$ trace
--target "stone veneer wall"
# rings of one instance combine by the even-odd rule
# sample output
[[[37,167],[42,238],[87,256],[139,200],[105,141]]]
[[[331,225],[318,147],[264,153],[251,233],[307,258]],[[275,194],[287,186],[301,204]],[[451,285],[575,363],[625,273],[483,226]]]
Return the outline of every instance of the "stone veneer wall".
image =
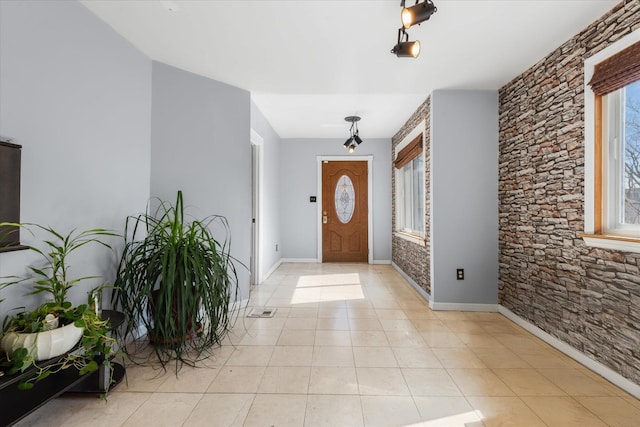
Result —
[[[395,148],[421,121],[425,120],[425,137],[423,151],[425,158],[425,178],[426,182],[425,189],[425,247],[397,236],[394,231],[392,239],[392,260],[400,269],[429,294],[431,294],[430,277],[430,111],[431,97],[429,96],[421,106],[417,109],[403,126],[392,138],[392,157],[395,161]],[[392,229],[396,231],[396,206],[395,199],[396,193],[395,168],[392,164]]]
[[[640,28],[640,1],[629,1],[625,7],[621,4],[499,90],[499,226],[500,258],[499,296],[500,304],[547,332],[640,385],[640,255],[587,247],[579,236],[584,228],[584,60],[634,30]]]

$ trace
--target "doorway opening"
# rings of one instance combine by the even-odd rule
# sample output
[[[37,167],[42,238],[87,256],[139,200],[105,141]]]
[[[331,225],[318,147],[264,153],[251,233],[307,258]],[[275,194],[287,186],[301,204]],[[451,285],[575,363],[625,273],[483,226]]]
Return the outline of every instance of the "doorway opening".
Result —
[[[262,235],[261,231],[262,207],[263,167],[263,146],[264,140],[258,133],[251,129],[251,135],[250,139],[251,145],[251,161],[252,165],[251,169],[252,173],[251,181],[252,185],[252,200],[251,204],[252,220],[250,270],[250,286],[254,286],[260,284],[262,280],[261,247]]]

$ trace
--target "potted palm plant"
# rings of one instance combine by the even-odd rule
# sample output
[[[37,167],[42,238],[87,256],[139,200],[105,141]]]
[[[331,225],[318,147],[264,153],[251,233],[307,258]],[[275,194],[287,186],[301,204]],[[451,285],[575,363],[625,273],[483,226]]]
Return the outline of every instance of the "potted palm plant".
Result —
[[[230,254],[230,229],[225,216],[213,215],[200,220],[185,218],[182,192],[178,191],[175,206],[160,200],[157,211],[128,217],[125,226],[125,243],[116,278],[113,300],[118,309],[126,314],[126,338],[146,336],[153,345],[154,352],[164,369],[170,360],[176,360],[176,370],[185,362],[191,364],[204,352],[221,342],[230,327],[233,315],[229,305],[237,299],[237,280],[236,261]],[[214,237],[216,232],[221,234],[221,240]]]
[[[48,236],[44,240],[45,250],[29,245],[30,250],[40,255],[44,265],[32,265],[28,267],[32,275],[24,279],[13,277],[7,282],[1,283],[0,287],[19,284],[28,280],[33,280],[33,289],[29,294],[48,294],[49,299],[34,310],[20,312],[15,315],[6,317],[3,326],[3,331],[0,341],[0,348],[3,352],[3,362],[9,375],[25,371],[29,368],[34,369],[34,374],[21,384],[21,388],[27,389],[54,372],[74,366],[82,374],[95,371],[100,363],[109,367],[111,359],[115,352],[115,339],[109,336],[110,326],[108,321],[102,319],[97,311],[88,304],[73,305],[68,299],[68,294],[72,287],[83,281],[96,278],[98,276],[86,276],[72,279],[69,270],[68,256],[88,244],[97,244],[109,248],[111,247],[100,239],[105,236],[117,236],[105,229],[94,229],[78,232],[74,230],[66,234],[62,234],[49,227],[33,224],[10,224],[0,223],[0,225],[11,225],[25,228],[33,234],[33,228],[42,231]],[[79,350],[74,352],[69,351],[80,342]],[[59,358],[52,364],[51,358]]]

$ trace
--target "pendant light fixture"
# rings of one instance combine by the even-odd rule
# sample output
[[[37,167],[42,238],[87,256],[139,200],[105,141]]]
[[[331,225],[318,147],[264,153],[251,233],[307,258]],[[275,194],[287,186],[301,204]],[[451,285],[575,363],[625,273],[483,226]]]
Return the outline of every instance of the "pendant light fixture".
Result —
[[[344,120],[351,123],[350,132],[350,136],[343,145],[347,149],[349,153],[353,153],[355,150],[355,148],[363,142],[359,135],[359,131],[356,123],[362,119],[358,116],[348,116],[344,118]]]
[[[405,7],[405,0],[401,0],[401,23],[402,27],[398,30],[398,37],[397,44],[391,49],[391,53],[399,57],[405,57],[416,58],[420,55],[421,46],[419,40],[409,41],[409,37],[406,30],[414,25],[418,25],[423,22],[429,19],[433,13],[437,12],[437,9],[431,0],[417,0],[413,6]]]

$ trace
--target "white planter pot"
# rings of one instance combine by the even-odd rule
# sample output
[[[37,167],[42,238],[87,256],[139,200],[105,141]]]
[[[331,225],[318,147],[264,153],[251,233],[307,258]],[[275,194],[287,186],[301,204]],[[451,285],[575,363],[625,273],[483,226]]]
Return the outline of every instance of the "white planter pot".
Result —
[[[35,333],[25,333],[9,332],[3,336],[0,342],[0,348],[9,353],[21,347],[26,348],[36,361],[44,360],[59,356],[69,351],[78,343],[82,336],[83,328],[79,328],[72,324],[69,324],[59,328],[47,331]]]

